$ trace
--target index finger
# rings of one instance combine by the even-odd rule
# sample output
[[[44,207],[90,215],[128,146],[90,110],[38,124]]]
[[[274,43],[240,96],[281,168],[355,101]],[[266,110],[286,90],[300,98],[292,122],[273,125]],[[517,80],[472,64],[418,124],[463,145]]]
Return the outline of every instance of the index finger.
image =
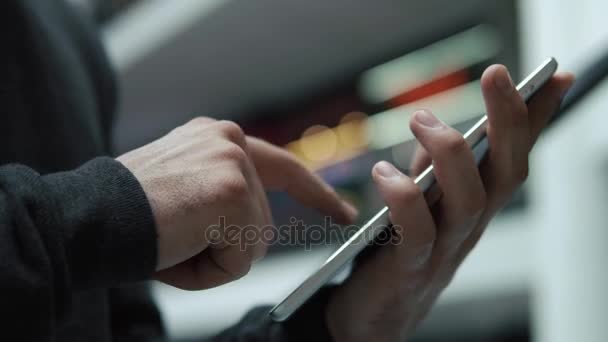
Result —
[[[323,214],[330,215],[341,223],[351,223],[356,219],[357,211],[354,207],[345,201],[325,182],[318,176],[307,169],[288,152],[278,147],[256,138],[246,137],[252,158],[261,180],[266,189],[276,191],[284,191],[303,205],[316,209]]]

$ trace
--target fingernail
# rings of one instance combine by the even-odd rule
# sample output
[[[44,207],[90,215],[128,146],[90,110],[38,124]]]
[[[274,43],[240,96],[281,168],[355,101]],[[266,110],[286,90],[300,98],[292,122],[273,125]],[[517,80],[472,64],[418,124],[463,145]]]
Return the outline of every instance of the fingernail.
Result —
[[[389,178],[398,177],[400,176],[400,172],[391,164],[385,161],[383,161],[378,163],[375,167],[375,169],[378,175],[382,176],[384,178]]]
[[[442,127],[442,122],[438,119],[431,113],[429,111],[423,110],[419,110],[414,113],[414,117],[417,122],[422,125],[431,128],[435,128]]]
[[[495,80],[496,85],[503,93],[508,95],[512,92],[514,88],[514,84],[510,75],[507,69],[502,67],[503,71],[497,73]]]

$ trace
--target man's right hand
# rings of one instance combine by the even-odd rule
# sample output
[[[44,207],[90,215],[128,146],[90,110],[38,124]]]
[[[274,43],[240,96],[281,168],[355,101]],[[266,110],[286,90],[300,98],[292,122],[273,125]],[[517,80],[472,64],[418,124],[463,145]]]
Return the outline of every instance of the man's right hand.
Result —
[[[210,288],[238,279],[248,272],[252,262],[264,256],[267,246],[264,240],[231,243],[210,241],[212,227],[256,227],[259,238],[265,235],[261,230],[272,226],[272,216],[264,190],[285,191],[306,206],[313,207],[343,223],[351,223],[357,214],[354,208],[339,198],[335,191],[315,175],[310,172],[286,151],[257,139],[246,136],[237,124],[208,118],[197,118],[171,132],[160,139],[117,158],[124,165],[134,174],[141,184],[151,205],[157,226],[158,242],[157,279],[180,288],[192,290]]]

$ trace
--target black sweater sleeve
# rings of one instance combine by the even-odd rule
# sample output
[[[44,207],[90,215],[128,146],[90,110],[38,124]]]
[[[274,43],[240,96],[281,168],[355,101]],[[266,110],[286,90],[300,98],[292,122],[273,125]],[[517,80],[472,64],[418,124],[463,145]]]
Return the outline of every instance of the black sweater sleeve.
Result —
[[[273,322],[268,315],[271,307],[261,306],[250,311],[243,317],[239,323],[223,332],[209,341],[216,342],[307,342],[311,341],[320,342],[331,342],[332,338],[325,322],[325,311],[329,297],[334,290],[335,292],[335,286],[326,286],[320,290],[285,322]]]
[[[0,303],[0,315],[3,319],[3,336],[13,336],[11,332],[16,332],[27,341],[29,337],[52,336],[59,322],[69,314],[72,293],[91,289],[115,286],[123,283],[147,278],[153,273],[156,262],[156,232],[150,207],[142,188],[132,174],[120,163],[110,158],[96,158],[74,171],[51,174],[43,176],[24,166],[10,165],[0,167]]]

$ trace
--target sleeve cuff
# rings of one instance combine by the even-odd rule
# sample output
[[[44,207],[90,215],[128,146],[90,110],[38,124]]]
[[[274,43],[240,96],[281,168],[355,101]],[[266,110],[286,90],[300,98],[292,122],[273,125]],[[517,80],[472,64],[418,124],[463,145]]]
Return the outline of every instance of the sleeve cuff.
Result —
[[[327,286],[322,288],[290,317],[286,322],[284,322],[286,334],[288,337],[287,341],[306,341],[329,342],[333,341],[327,326],[325,318],[325,312],[331,293],[335,290],[335,286]]]
[[[258,341],[272,342],[276,341],[305,342],[315,341],[316,342],[328,342],[332,341],[325,320],[325,310],[329,297],[333,290],[333,287],[324,287],[318,292],[291,317],[286,322],[273,322],[269,315],[270,306],[266,306],[258,307],[248,312],[241,320],[238,324],[225,331],[211,340],[215,342]]]
[[[111,287],[122,283],[149,279],[155,271],[157,259],[157,236],[153,214],[146,195],[138,181],[127,168],[114,159],[104,157],[92,160],[75,171],[44,176],[45,182],[51,183],[59,203],[56,203],[62,216],[61,222],[65,222],[63,243],[73,287],[83,289],[98,287]]]

